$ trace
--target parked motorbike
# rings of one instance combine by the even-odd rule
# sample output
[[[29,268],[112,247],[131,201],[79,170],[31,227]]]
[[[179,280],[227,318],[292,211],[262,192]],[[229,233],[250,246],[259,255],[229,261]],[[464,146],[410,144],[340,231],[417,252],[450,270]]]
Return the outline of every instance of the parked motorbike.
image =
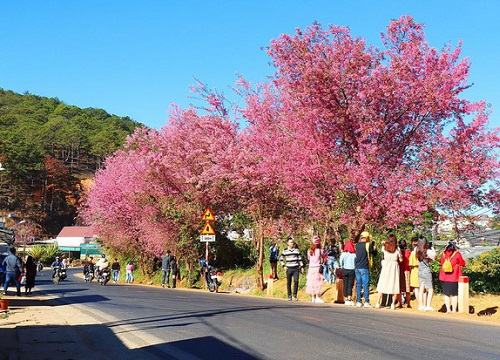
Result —
[[[106,267],[98,272],[98,275],[97,280],[99,284],[104,286],[110,279],[110,270]]]
[[[207,285],[210,292],[218,292],[218,289],[221,284],[222,279],[222,275],[221,273],[216,271],[216,269],[209,265],[205,274]]]
[[[60,281],[61,281],[67,278],[67,276],[66,269],[62,269],[59,267],[55,268],[54,267],[54,272],[55,272],[52,280],[54,284],[58,285]]]

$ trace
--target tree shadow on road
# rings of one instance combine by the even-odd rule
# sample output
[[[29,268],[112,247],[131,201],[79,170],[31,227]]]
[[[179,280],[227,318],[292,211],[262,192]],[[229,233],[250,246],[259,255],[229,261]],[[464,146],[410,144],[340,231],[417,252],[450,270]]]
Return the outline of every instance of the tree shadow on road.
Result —
[[[29,358],[86,360],[91,359],[139,359],[143,360],[156,359],[234,359],[253,360],[258,358],[230,344],[211,336],[202,337],[185,340],[148,345],[138,348],[130,349],[105,325],[53,326],[18,326],[14,329],[10,328],[0,328],[0,336],[3,345],[0,349],[0,359],[25,359]]]

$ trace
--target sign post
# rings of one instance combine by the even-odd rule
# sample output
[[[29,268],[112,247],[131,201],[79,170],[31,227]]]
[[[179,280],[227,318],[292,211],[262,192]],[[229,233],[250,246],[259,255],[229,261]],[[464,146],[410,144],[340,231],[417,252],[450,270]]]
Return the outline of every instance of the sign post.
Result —
[[[204,213],[201,219],[201,220],[205,221],[205,226],[204,226],[202,231],[201,232],[200,241],[206,243],[205,260],[208,265],[209,249],[209,242],[215,242],[216,234],[216,233],[211,224],[211,221],[215,221],[215,218],[210,208],[207,208]]]

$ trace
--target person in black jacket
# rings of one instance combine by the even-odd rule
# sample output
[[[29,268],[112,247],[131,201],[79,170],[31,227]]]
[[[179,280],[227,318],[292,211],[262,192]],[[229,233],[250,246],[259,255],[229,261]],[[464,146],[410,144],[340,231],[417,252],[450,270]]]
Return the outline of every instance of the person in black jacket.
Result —
[[[373,258],[378,254],[374,242],[370,243],[371,236],[369,232],[365,231],[361,233],[360,240],[355,246],[356,252],[355,268],[356,284],[356,291],[357,307],[365,307],[370,308],[369,291],[370,275],[369,270],[373,263]],[[364,305],[361,302],[361,291],[363,287]]]
[[[162,287],[165,287],[165,283],[168,288],[170,288],[169,281],[171,270],[171,251],[167,250],[166,254],[162,258]]]
[[[172,288],[176,288],[176,284],[178,279],[179,279],[180,273],[175,256],[171,255],[170,258],[170,269],[172,277]]]
[[[116,283],[117,283],[119,279],[120,269],[120,265],[118,259],[115,258],[113,263],[111,267],[113,275],[113,282]]]

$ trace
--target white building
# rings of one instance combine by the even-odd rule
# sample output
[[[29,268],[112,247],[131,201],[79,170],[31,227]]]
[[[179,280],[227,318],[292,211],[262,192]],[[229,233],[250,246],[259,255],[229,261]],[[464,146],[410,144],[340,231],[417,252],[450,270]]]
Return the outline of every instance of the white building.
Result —
[[[62,229],[55,239],[55,243],[61,251],[66,252],[74,256],[84,257],[88,255],[93,255],[100,254],[100,244],[95,244],[96,235],[92,227],[84,226],[67,226]],[[80,253],[78,254],[71,254],[73,253]]]

